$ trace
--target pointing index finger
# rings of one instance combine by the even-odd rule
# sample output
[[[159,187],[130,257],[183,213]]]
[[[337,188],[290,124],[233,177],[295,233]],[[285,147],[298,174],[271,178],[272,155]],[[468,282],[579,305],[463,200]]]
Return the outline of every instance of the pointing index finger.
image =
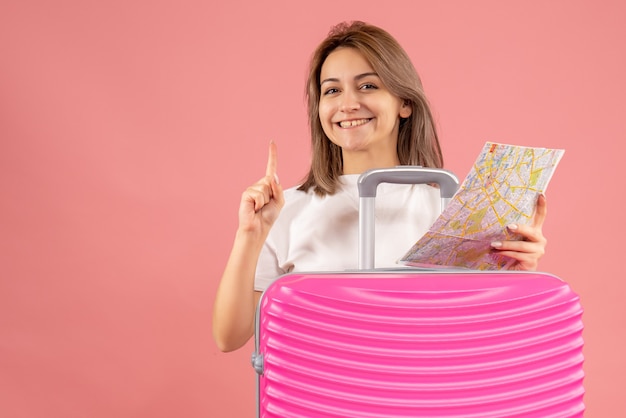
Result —
[[[277,147],[274,141],[270,141],[268,160],[267,165],[266,171],[266,175],[276,179],[277,165]]]

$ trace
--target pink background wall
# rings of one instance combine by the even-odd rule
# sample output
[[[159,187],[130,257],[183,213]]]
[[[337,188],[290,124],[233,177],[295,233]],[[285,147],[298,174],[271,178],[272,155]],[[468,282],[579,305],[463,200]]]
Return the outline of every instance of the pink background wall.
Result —
[[[309,157],[303,86],[308,56],[334,22],[359,18],[386,27],[408,50],[422,76],[439,124],[448,167],[463,178],[486,140],[567,149],[548,191],[549,216],[544,230],[551,242],[541,268],[567,280],[582,298],[585,309],[586,401],[589,418],[626,416],[626,336],[626,286],[623,273],[625,112],[626,75],[626,8],[621,1],[406,1],[390,2],[368,1],[265,2],[137,1],[22,0],[0,4],[0,417],[251,417],[254,410],[254,373],[249,365],[252,344],[233,354],[220,354],[211,340],[211,304],[236,226],[236,211],[241,190],[263,174],[268,140],[278,142],[281,183],[292,186],[303,176]]]

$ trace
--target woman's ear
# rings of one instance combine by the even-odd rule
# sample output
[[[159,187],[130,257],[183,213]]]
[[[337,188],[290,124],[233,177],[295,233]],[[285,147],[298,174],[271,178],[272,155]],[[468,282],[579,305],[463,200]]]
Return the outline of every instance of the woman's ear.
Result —
[[[408,118],[412,113],[412,106],[410,101],[408,100],[404,100],[400,110],[399,115],[402,118]]]

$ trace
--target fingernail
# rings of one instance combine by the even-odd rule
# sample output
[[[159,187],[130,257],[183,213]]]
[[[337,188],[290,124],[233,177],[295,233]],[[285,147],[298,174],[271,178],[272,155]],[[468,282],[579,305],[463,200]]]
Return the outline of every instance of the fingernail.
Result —
[[[518,229],[518,225],[516,224],[511,224],[507,226],[508,229],[512,231],[514,231]]]
[[[498,241],[494,241],[496,242],[492,242],[491,245],[494,248],[498,248],[502,247],[502,242]]]
[[[274,177],[276,184],[280,184],[279,178],[278,177],[276,173],[275,172]]]

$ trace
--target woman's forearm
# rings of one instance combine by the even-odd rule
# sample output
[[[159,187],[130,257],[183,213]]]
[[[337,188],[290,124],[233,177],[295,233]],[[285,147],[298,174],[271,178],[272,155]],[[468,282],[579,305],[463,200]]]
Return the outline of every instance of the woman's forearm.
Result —
[[[254,333],[254,315],[260,292],[254,292],[254,279],[257,261],[265,238],[242,231],[238,231],[227,263],[216,294],[213,310],[213,335],[218,348],[225,352],[235,350],[244,345]]]

